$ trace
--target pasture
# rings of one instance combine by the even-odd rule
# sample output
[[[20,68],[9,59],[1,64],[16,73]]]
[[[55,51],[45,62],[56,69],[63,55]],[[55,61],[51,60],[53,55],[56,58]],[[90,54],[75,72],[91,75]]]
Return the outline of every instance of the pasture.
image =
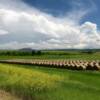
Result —
[[[34,52],[32,51],[17,51],[19,50],[11,51],[4,50],[2,51],[1,49],[0,54],[0,58],[1,60],[6,59],[44,59],[48,60],[46,59],[53,60],[58,60],[56,59],[61,60],[67,59],[70,60],[68,59],[75,60],[99,60],[100,58],[100,50],[95,50],[96,49],[92,50],[77,50],[69,51],[71,50],[67,51],[66,50],[64,51],[62,50],[60,51],[53,50],[53,51],[46,50],[48,51],[43,50]]]
[[[99,100],[100,98],[99,91],[100,93],[100,51],[93,52],[73,51],[39,51],[38,53],[30,52],[24,53],[26,52],[10,51],[0,51],[0,90],[8,93],[12,96],[10,97],[15,99],[12,100],[17,100],[17,98],[20,98],[20,100],[85,100],[83,99],[90,100]],[[11,100],[13,99],[8,99]]]
[[[12,94],[12,95],[16,95],[24,100],[85,100],[83,99],[90,100],[99,100],[100,98],[99,91],[100,93],[100,72],[98,71],[75,71],[64,69],[47,68],[43,67],[36,66],[30,65],[25,65],[7,64],[0,64],[0,89],[3,90],[4,90]]]

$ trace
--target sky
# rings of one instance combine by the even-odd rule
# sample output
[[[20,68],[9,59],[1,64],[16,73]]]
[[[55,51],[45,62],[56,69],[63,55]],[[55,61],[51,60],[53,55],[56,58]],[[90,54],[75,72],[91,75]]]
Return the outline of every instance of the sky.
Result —
[[[100,0],[0,0],[0,49],[18,49],[23,48],[44,49],[85,49],[89,48],[90,49],[94,48],[96,49],[100,48],[100,12],[99,14],[100,9],[99,4],[100,6]]]

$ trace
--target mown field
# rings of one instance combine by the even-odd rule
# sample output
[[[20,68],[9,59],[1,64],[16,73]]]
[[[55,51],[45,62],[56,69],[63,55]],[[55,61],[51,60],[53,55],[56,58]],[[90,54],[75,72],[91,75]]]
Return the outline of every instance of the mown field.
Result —
[[[30,65],[25,65],[7,64],[0,64],[0,89],[8,92],[21,98],[23,98],[23,100],[85,100],[83,99],[90,100],[99,100],[100,98],[100,94],[99,96],[100,90],[100,72],[98,71],[75,71],[64,69],[48,68],[36,66]]]
[[[8,51],[4,50],[6,51],[0,51],[0,59],[51,59],[49,60],[56,59],[60,59],[58,60],[63,59],[73,59],[77,60],[75,59],[82,60],[99,60],[100,58],[100,50],[98,51],[92,50],[94,51],[41,51],[37,53],[38,52],[34,53],[33,51],[28,51],[30,52],[26,51],[22,52],[24,51]]]

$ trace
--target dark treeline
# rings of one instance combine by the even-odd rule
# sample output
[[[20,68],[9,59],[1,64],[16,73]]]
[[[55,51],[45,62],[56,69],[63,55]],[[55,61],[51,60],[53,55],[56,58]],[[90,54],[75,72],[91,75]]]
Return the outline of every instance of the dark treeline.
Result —
[[[40,50],[36,51],[37,50],[27,51],[19,51],[21,50],[17,51],[18,50],[12,51],[13,50],[9,51],[11,50],[7,51],[9,50],[3,50],[5,51],[0,51],[0,55],[3,56],[3,55],[6,56],[4,55],[9,56],[28,56],[41,55],[41,51]]]
[[[41,55],[66,55],[77,54],[73,52],[57,51],[49,51],[35,50],[28,50],[30,51],[26,50],[1,50],[0,52],[0,56],[4,56],[2,55],[7,56],[28,56]]]
[[[90,50],[82,50],[78,51],[80,50],[76,51],[72,50],[74,51],[65,51],[53,50],[55,51],[51,50],[33,50],[23,49],[21,50],[0,50],[0,56],[4,56],[2,55],[7,56],[28,56],[41,55],[54,55],[52,56],[56,55],[54,56],[59,55],[59,56],[66,55],[77,55],[84,54],[82,55],[87,54],[93,54],[97,52],[100,52],[100,51]]]

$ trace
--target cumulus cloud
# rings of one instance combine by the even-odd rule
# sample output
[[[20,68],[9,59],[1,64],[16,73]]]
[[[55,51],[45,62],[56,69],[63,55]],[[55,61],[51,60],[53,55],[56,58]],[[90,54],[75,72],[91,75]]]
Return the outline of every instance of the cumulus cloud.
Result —
[[[100,41],[99,43],[100,37],[100,33],[98,29],[96,24],[91,22],[86,22],[81,25],[79,23],[82,17],[86,15],[88,11],[87,10],[81,11],[81,10],[77,12],[78,11],[73,11],[65,16],[63,17],[55,17],[52,15],[42,12],[35,8],[31,8],[27,5],[22,2],[23,1],[17,0],[7,0],[9,1],[9,5],[8,3],[6,4],[5,0],[0,0],[1,4],[0,2],[0,48],[3,49],[7,48],[12,49],[16,49],[24,47],[29,47],[37,49],[56,48],[99,48],[100,46]],[[75,17],[76,15],[77,14],[80,16]],[[13,5],[13,6],[10,5],[14,4]]]
[[[4,30],[0,29],[0,35],[4,35],[8,34],[8,32]]]

